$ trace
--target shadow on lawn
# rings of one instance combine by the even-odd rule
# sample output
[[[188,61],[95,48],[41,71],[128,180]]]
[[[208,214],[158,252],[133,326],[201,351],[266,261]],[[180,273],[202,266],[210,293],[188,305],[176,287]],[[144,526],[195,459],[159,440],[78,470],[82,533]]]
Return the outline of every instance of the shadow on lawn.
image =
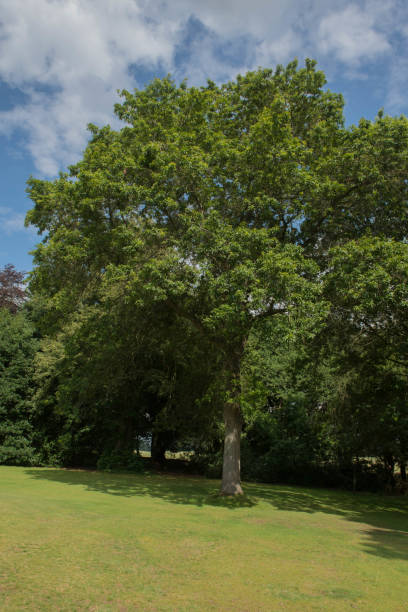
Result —
[[[396,497],[366,493],[354,493],[344,491],[321,489],[304,489],[299,487],[275,485],[269,487],[256,484],[250,484],[245,487],[254,497],[268,502],[278,510],[311,513],[322,513],[336,515],[348,521],[363,524],[358,529],[362,537],[363,550],[370,554],[388,559],[400,559],[408,561],[408,498]]]
[[[172,503],[187,505],[224,507],[231,510],[242,508],[250,508],[260,503],[267,503],[276,510],[289,512],[320,513],[335,515],[349,521],[365,524],[360,531],[364,539],[363,543],[364,549],[368,553],[388,559],[401,559],[408,560],[408,500],[404,498],[389,497],[370,494],[353,494],[348,492],[323,489],[304,489],[296,486],[270,485],[250,483],[245,484],[246,495],[235,498],[219,496],[218,491],[218,482],[198,477],[190,477],[168,474],[164,475],[152,474],[141,475],[108,473],[95,471],[41,468],[24,470],[31,478],[42,480],[47,480],[85,487],[88,491],[95,491],[110,495],[126,497],[147,496],[159,498]]]
[[[218,494],[219,489],[215,481],[207,480],[201,477],[194,477],[168,473],[164,474],[147,473],[142,475],[125,473],[113,473],[89,470],[71,469],[56,469],[41,468],[24,470],[28,475],[36,479],[45,479],[60,482],[71,485],[81,485],[88,490],[100,492],[111,495],[126,497],[132,497],[142,495],[161,498],[169,502],[178,504],[202,506],[207,505],[227,507],[231,509],[253,506],[259,501],[248,495],[233,497],[225,497]]]

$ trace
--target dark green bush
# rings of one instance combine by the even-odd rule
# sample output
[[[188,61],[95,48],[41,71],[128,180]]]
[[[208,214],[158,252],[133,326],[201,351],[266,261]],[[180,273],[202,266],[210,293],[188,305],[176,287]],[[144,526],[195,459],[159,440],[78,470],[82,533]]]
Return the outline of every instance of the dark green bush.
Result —
[[[32,465],[37,464],[39,459],[33,447],[33,429],[30,422],[32,407],[32,399],[34,390],[33,373],[33,360],[37,346],[32,325],[24,313],[11,314],[6,308],[0,308],[0,464],[15,465]]]
[[[136,454],[133,450],[129,449],[130,450],[107,450],[102,453],[97,462],[96,466],[98,470],[107,471],[128,471],[138,473],[144,472],[144,464],[142,458]]]

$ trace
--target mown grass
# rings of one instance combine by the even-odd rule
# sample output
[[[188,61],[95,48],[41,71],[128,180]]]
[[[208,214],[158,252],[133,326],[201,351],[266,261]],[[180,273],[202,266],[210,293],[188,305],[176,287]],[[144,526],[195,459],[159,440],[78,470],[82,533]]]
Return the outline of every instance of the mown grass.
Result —
[[[0,532],[0,610],[5,611],[63,611],[86,610],[97,612],[142,610],[169,611],[218,610],[222,611],[317,610],[406,611],[408,599],[408,499],[293,487],[245,484],[245,498],[228,499],[217,496],[218,482],[170,475],[134,475],[51,469],[12,468],[2,466],[0,470],[0,506],[2,514]]]

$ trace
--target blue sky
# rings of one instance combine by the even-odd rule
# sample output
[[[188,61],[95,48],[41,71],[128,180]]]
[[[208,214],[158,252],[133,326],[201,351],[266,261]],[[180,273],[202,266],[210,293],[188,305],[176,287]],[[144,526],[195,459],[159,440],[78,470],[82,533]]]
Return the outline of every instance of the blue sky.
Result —
[[[28,176],[51,179],[80,157],[87,140],[86,123],[118,125],[112,113],[118,89],[140,87],[154,77],[172,73],[178,81],[186,77],[191,85],[203,84],[207,78],[222,82],[257,66],[272,67],[297,57],[302,64],[305,57],[316,58],[319,67],[325,71],[329,89],[343,93],[346,103],[345,112],[347,123],[355,123],[363,116],[372,119],[381,106],[390,115],[408,114],[408,1],[398,0],[229,0],[0,0],[0,267],[12,262],[19,270],[29,271],[32,265],[29,252],[40,239],[32,228],[24,228],[24,217],[31,204],[24,191]]]

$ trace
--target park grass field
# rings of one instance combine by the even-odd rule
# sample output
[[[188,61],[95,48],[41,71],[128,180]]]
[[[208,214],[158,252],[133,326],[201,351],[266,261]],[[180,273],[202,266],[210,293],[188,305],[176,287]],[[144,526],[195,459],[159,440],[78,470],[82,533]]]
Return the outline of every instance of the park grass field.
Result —
[[[167,475],[134,475],[42,468],[4,467],[0,468],[0,607],[1,611],[64,611],[123,612],[136,610],[159,611],[234,611],[315,610],[406,611],[408,607],[408,498],[402,498],[283,486],[245,484],[246,497],[240,499],[221,498],[217,495],[218,481]]]

